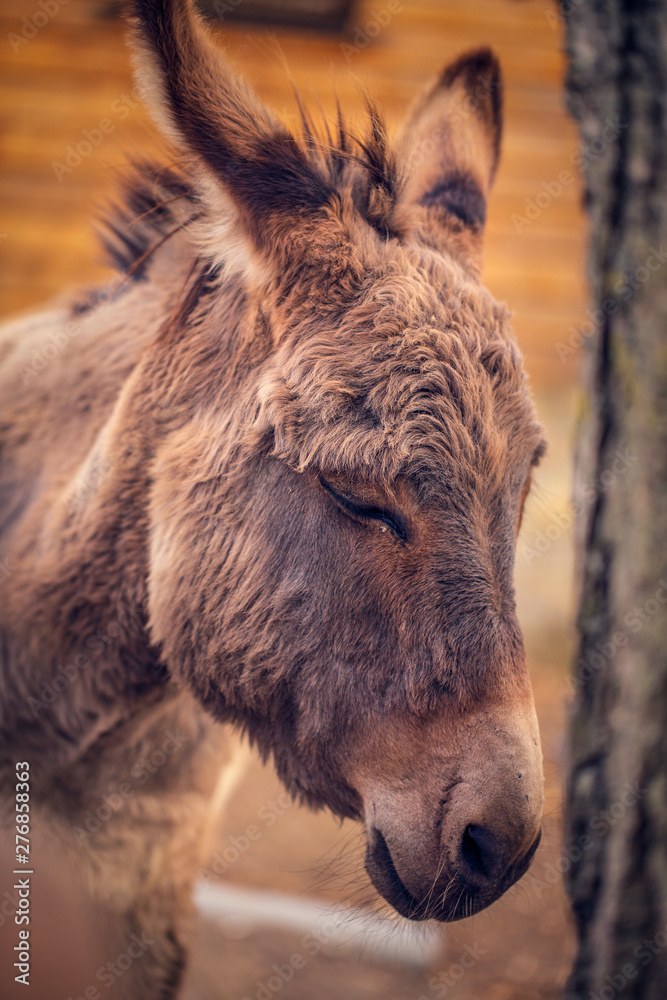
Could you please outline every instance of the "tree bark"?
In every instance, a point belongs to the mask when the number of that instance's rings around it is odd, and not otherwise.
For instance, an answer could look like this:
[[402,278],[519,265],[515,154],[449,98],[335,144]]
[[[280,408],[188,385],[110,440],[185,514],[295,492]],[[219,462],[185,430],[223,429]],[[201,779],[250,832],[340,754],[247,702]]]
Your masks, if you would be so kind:
[[591,224],[589,278],[596,321],[586,340],[575,484],[579,570],[579,647],[572,678],[574,696],[571,716],[564,867],[579,937],[578,953],[566,991],[569,1000],[663,1000],[667,995],[667,573],[665,554],[667,521],[667,0],[563,0],[569,68],[567,86],[569,107],[580,128],[586,206]]

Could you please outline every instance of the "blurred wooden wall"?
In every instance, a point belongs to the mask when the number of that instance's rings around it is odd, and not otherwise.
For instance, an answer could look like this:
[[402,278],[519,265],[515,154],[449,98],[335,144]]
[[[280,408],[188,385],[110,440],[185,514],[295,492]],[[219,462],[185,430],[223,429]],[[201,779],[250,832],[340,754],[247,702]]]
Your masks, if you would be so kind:
[[[306,31],[253,29],[223,17],[219,30],[235,63],[286,121],[295,120],[295,106],[284,63],[307,98],[316,94],[327,114],[334,114],[334,87],[352,117],[361,111],[360,84],[376,97],[394,127],[412,100],[445,63],[471,47],[490,43],[500,56],[506,80],[504,155],[489,209],[486,277],[491,290],[516,312],[515,326],[531,372],[540,383],[572,379],[572,356],[561,361],[554,347],[581,318],[583,253],[578,181],[574,179],[575,132],[563,109],[561,27],[552,0],[379,0],[357,4],[347,36],[321,35]],[[110,192],[128,154],[154,152],[160,145],[134,92],[121,24],[109,15],[115,6],[96,0],[35,0],[4,0],[0,16],[0,255],[0,309],[3,314],[37,305],[68,285],[104,279],[90,220],[100,199]],[[564,186],[559,178],[566,170],[572,179]]]

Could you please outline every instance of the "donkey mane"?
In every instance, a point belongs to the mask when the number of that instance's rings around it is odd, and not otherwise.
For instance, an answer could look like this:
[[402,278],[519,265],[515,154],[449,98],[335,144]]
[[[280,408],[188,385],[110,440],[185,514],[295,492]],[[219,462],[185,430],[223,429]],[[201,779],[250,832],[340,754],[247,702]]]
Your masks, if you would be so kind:
[[128,172],[120,181],[117,200],[108,206],[100,220],[100,237],[109,264],[120,273],[138,280],[145,279],[150,258],[163,243],[183,227],[182,215],[175,210],[175,202],[183,201],[193,220],[197,213],[198,195],[192,182],[176,168],[148,160],[136,160],[131,162]]

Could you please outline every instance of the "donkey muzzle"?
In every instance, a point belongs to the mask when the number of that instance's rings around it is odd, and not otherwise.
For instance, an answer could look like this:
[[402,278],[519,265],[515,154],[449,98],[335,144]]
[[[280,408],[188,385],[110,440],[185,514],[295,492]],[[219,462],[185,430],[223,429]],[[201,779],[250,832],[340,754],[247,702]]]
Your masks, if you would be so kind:
[[[413,732],[406,738],[401,752],[402,764],[393,774],[369,773],[362,787],[367,835],[366,869],[376,889],[403,916],[417,920],[432,918],[447,922],[472,915],[492,903],[526,872],[540,842],[543,795],[542,760],[533,706],[528,713],[485,713],[460,725],[442,723],[440,729],[431,726],[417,749]],[[388,743],[385,771],[391,769],[390,748],[400,748],[395,731]]]
[[369,831],[366,858],[366,869],[377,891],[404,917],[414,920],[432,919],[450,921],[473,915],[496,900],[527,871],[541,839],[541,829],[537,832],[527,850],[512,851],[492,829],[474,824],[466,824],[453,857],[444,851],[434,871],[432,866],[425,866],[415,873],[412,864],[406,866],[403,862],[404,849],[394,847],[394,855],[382,831],[374,827]]

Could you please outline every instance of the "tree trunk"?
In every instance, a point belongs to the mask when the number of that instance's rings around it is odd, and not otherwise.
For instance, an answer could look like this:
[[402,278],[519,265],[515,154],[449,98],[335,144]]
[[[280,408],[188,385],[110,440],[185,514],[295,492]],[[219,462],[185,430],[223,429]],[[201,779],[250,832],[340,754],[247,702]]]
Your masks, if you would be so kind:
[[667,567],[665,557],[667,534],[667,119],[667,0],[563,0],[569,67],[567,84],[569,107],[580,127],[586,204],[591,223],[589,274],[596,323],[586,339],[580,426],[575,485],[579,567],[579,648],[573,675],[574,701],[571,718],[564,866],[579,936],[579,948],[567,991],[568,1000],[663,999],[667,996]]

